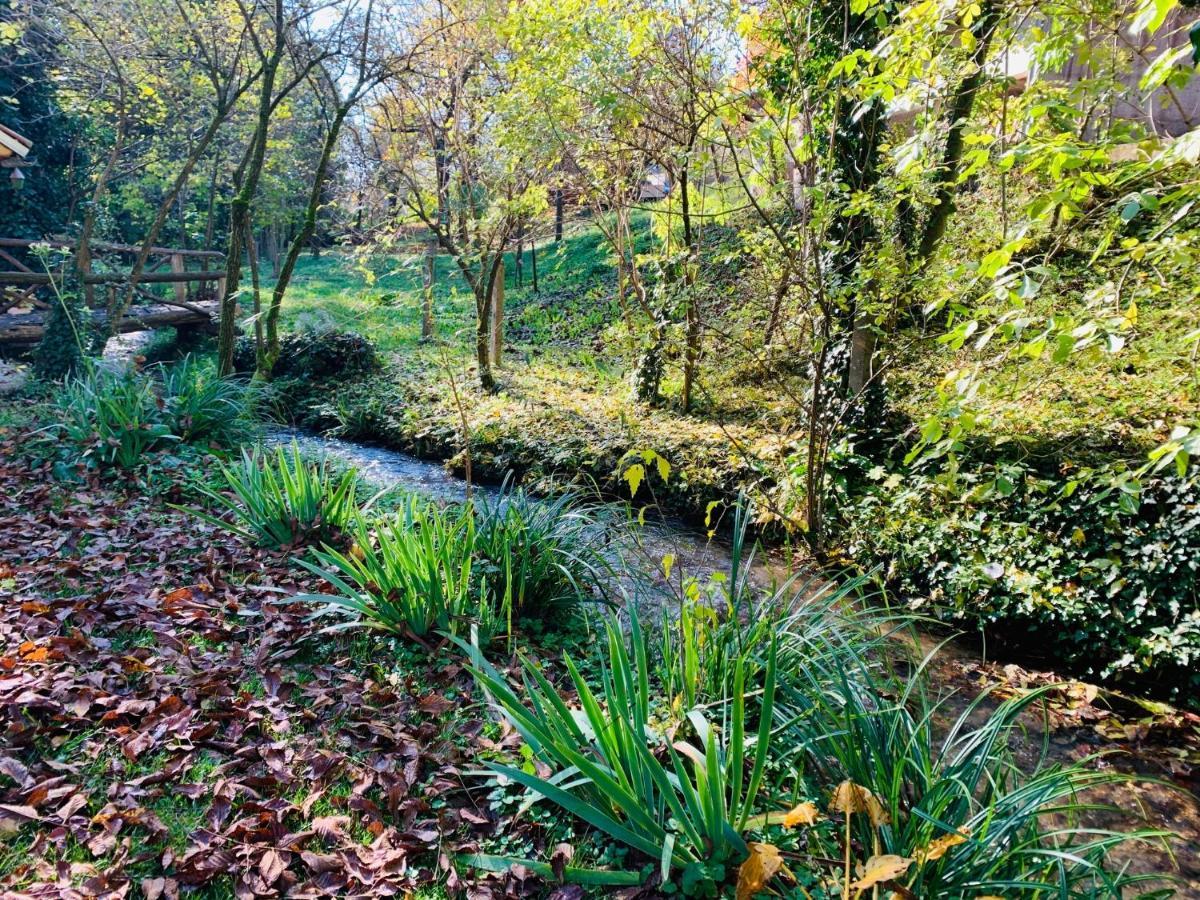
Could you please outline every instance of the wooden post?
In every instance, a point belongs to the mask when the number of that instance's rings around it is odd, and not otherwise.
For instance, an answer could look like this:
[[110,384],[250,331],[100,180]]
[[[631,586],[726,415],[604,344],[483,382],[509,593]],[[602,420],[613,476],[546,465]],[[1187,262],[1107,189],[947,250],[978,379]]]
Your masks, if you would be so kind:
[[[175,300],[180,303],[188,301],[188,287],[187,283],[183,281],[175,282],[174,289]],[[170,268],[173,273],[181,273],[185,272],[185,264],[182,255],[177,253],[170,256]]]
[[493,287],[492,302],[490,359],[493,366],[499,368],[501,364],[503,333],[504,299],[504,286],[505,276],[503,258],[501,257]]

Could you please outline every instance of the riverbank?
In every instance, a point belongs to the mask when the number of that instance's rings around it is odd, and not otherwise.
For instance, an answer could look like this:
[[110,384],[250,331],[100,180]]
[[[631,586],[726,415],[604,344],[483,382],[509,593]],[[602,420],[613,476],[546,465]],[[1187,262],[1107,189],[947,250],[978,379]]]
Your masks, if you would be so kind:
[[[449,645],[430,650],[359,631],[315,640],[305,607],[289,599],[323,587],[284,555],[256,550],[167,504],[201,502],[183,476],[214,472],[210,461],[148,457],[144,467],[115,483],[92,476],[85,487],[56,479],[28,458],[24,425],[7,435],[0,530],[9,562],[7,619],[4,657],[13,661],[2,688],[40,697],[15,740],[18,779],[2,790],[6,808],[31,808],[0,854],[5,883],[26,888],[51,874],[29,856],[72,865],[92,886],[135,883],[151,894],[192,886],[214,891],[300,889],[314,880],[356,890],[436,884],[504,892],[521,883],[535,896],[549,890],[529,876],[489,875],[444,860],[444,849],[518,852],[537,857],[564,838],[576,847],[576,863],[595,859],[594,837],[555,831],[537,816],[518,826],[503,799],[483,795],[462,772],[514,747],[492,729]],[[1110,696],[1077,683],[1049,689],[1053,676],[1004,667],[943,649],[924,667],[929,691],[950,696],[933,717],[939,734],[985,689],[991,692],[970,714],[985,721],[1001,699],[1046,689],[1046,714],[1031,707],[1007,735],[1023,769],[1041,769],[1039,748],[1046,740],[1053,764],[1103,765],[1194,787],[1195,751],[1185,738],[1200,724],[1196,717],[1162,708],[1132,706],[1114,712]],[[1150,782],[1126,782],[1089,795],[1121,809],[1142,809],[1144,824],[1182,831],[1172,842],[1186,896],[1198,896],[1200,846],[1194,797]],[[689,578],[717,589],[730,560],[721,543],[681,531],[648,547],[638,565],[664,589],[683,595]],[[383,487],[439,491],[445,500],[466,488],[436,467],[343,443],[337,447],[343,464],[366,462],[370,494]],[[1140,874],[1175,870],[1163,845],[1116,851],[1114,862]],[[30,793],[65,766],[84,788],[66,795],[70,809],[29,802]],[[548,664],[564,645],[584,660],[587,632],[575,636],[521,635],[523,646]],[[108,673],[88,692],[89,708],[59,702],[89,672]],[[1090,812],[1086,827],[1131,828],[1127,814]],[[96,710],[116,711],[99,731],[84,731]],[[62,749],[35,764],[28,755],[44,742]],[[1102,764],[1088,758],[1110,749],[1122,752]],[[270,822],[254,811],[270,808]]]

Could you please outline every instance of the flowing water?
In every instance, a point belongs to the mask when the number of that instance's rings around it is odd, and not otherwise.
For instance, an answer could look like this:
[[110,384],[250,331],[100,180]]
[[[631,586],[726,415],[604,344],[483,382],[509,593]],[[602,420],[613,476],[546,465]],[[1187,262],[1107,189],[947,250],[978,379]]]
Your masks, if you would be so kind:
[[[733,549],[723,537],[708,537],[678,521],[662,519],[610,529],[620,553],[614,556],[614,577],[621,591],[639,607],[662,608],[681,597],[684,583],[688,577],[706,581],[715,573],[729,574]],[[268,447],[296,444],[305,455],[320,455],[357,469],[362,479],[379,489],[395,489],[416,493],[440,502],[462,502],[467,498],[467,481],[447,471],[444,466],[393,450],[282,428],[269,431],[263,441]],[[767,564],[762,555],[750,568],[751,579],[762,587],[781,575],[780,567]],[[485,502],[498,502],[503,492],[495,485],[472,484],[472,495]],[[607,519],[618,524],[627,523],[628,515],[621,504],[606,504]]]

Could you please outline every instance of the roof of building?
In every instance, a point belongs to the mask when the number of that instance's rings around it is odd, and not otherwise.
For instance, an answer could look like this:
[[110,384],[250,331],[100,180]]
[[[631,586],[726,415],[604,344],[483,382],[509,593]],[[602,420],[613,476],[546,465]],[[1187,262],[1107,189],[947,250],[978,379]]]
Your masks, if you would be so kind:
[[6,158],[14,156],[26,157],[32,147],[32,142],[15,131],[0,123],[0,158]]

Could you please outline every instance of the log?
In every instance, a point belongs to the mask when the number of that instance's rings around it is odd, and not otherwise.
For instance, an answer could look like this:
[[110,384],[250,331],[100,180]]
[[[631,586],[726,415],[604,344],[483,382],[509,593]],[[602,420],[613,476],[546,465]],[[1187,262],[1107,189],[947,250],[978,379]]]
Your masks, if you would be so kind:
[[[131,308],[119,321],[117,331],[123,333],[170,326],[179,327],[211,325],[219,309],[219,305],[215,300],[182,306],[159,304]],[[0,315],[0,346],[26,346],[36,344],[43,336],[46,314],[36,312],[26,314]],[[93,326],[99,328],[107,327],[107,313],[103,310],[90,311]]]

